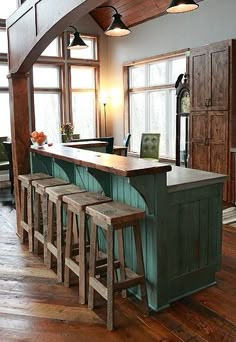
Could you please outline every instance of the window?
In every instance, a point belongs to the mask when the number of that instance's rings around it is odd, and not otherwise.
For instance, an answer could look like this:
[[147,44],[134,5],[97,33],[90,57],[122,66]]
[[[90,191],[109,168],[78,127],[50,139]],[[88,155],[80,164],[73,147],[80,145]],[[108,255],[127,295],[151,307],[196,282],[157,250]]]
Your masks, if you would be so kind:
[[179,74],[186,72],[186,57],[184,55],[176,57],[163,59],[128,67],[129,75],[129,113],[130,131],[132,135],[131,146],[131,151],[136,152],[140,151],[141,134],[144,132],[157,132],[161,134],[160,147],[160,156],[171,159],[175,159],[175,120],[176,112],[175,91],[174,84]]
[[[97,58],[97,50],[96,37],[89,37],[81,35],[81,37],[88,47],[89,48],[81,49],[73,49],[69,50],[71,59],[72,58],[83,59],[87,59],[96,60]],[[70,42],[73,38],[73,35],[70,35]]]
[[60,42],[59,38],[57,38],[53,40],[43,52],[41,55],[42,56],[61,57],[60,56]]
[[10,114],[9,99],[8,82],[7,77],[8,71],[8,67],[7,63],[0,63],[0,94],[1,114],[0,137],[1,136],[11,136],[10,123]]
[[60,68],[56,66],[50,65],[35,65],[33,69],[34,93],[35,126],[36,131],[44,131],[47,136],[48,142],[59,142],[61,138],[60,134],[61,118],[61,97],[60,74]]
[[[74,133],[79,133],[82,138],[96,137],[96,127],[97,114],[96,100],[96,75],[99,62],[88,62],[88,59],[96,59],[97,37],[86,37],[86,43],[90,46],[81,53],[81,50],[73,50],[73,59],[68,55],[72,52],[66,49],[67,44],[62,43],[63,38],[67,39],[69,35],[65,33],[64,37],[58,37],[44,50],[33,69],[34,99],[34,112],[33,129],[44,131],[50,142],[61,142],[61,133],[60,128],[63,122],[72,122],[74,125]],[[61,53],[61,46],[64,46],[64,53]],[[87,60],[84,63],[83,59]],[[48,119],[50,116],[50,123]]]
[[5,28],[0,28],[0,53],[7,53],[8,51],[7,35],[6,32]]
[[80,133],[80,138],[96,137],[96,107],[95,100],[96,102],[95,91],[95,72],[96,72],[94,67],[89,67],[71,66],[71,78],[72,100],[72,110],[74,129],[75,133]]
[[1,1],[0,12],[0,19],[6,19],[17,9],[18,5],[18,0],[9,0],[5,1]]

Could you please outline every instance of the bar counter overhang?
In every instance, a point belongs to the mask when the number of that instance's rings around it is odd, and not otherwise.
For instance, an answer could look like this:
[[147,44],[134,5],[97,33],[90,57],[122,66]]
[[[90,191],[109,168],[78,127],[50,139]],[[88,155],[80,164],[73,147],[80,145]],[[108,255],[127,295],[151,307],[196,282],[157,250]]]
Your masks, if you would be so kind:
[[[32,173],[45,172],[49,174],[69,181],[89,191],[101,192],[115,200],[146,210],[146,217],[142,224],[142,242],[147,283],[149,304],[151,308],[157,311],[169,306],[171,302],[204,288],[215,284],[215,272],[219,270],[221,264],[222,204],[222,196],[223,186],[226,176],[202,171],[173,167],[169,165],[136,158],[120,156],[74,148],[59,144],[55,144],[49,148],[46,144],[44,148],[30,147]],[[127,266],[136,269],[136,261],[133,257],[134,242],[129,229],[124,238]],[[99,238],[101,249],[105,246],[104,239],[101,234]],[[135,287],[132,292],[139,297],[139,293]]]

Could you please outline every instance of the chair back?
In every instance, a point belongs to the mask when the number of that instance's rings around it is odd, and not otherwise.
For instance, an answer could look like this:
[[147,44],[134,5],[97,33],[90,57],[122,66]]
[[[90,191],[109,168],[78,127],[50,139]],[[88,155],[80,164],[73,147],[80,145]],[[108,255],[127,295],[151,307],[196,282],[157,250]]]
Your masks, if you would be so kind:
[[5,149],[3,143],[5,141],[7,141],[7,137],[0,137],[0,161],[6,161],[8,160]]
[[12,143],[8,141],[4,141],[3,144],[7,157],[7,158],[9,162],[9,177],[11,184],[11,193],[13,193],[14,187],[14,178],[13,169],[12,152]]
[[142,133],[141,143],[140,154],[140,158],[146,158],[159,159],[159,153],[160,137],[160,133]]
[[131,136],[131,134],[129,133],[127,133],[123,140],[123,145],[128,148]]

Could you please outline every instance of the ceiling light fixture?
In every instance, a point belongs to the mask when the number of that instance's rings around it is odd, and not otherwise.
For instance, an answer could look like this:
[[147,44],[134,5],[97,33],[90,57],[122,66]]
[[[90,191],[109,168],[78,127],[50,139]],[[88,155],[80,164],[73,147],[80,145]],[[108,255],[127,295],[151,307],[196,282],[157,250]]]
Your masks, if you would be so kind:
[[74,36],[71,42],[67,48],[70,49],[83,49],[88,47],[87,45],[80,36],[80,34],[75,27],[70,25],[69,27],[71,27],[76,31],[73,34]]
[[105,34],[109,36],[124,36],[130,34],[131,32],[121,19],[122,15],[118,13],[118,12],[115,7],[108,5],[103,5],[105,6],[100,6],[95,9],[104,8],[111,8],[116,12],[113,16],[113,20],[112,22],[107,29],[106,28]]
[[188,12],[192,11],[198,8],[200,6],[193,0],[172,0],[169,6],[166,11],[169,13],[173,13],[173,14],[177,13],[181,13]]

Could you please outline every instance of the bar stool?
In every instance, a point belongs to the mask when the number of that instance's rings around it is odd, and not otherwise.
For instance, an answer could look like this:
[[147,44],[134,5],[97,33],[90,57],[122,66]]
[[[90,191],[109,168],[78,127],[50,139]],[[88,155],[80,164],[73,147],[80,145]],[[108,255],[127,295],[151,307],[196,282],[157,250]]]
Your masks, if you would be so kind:
[[[134,208],[125,204],[114,201],[89,207],[86,208],[86,212],[91,216],[91,234],[90,251],[89,274],[89,282],[88,305],[90,309],[94,309],[94,289],[107,300],[107,330],[113,330],[114,324],[114,292],[135,286],[140,285],[141,289],[142,305],[144,310],[144,314],[148,315],[148,303],[142,249],[140,229],[140,225],[139,221],[145,217],[145,212],[140,209]],[[105,230],[107,239],[107,283],[105,286],[100,279],[96,278],[96,260],[97,234],[98,226]],[[123,229],[128,227],[132,227],[134,235],[136,249],[137,263],[137,273],[136,273],[125,267],[124,245],[123,238]],[[120,281],[114,284],[114,232],[117,231],[118,243],[118,250],[120,266]]]
[[47,259],[46,260],[47,253],[47,247],[46,243],[47,239],[47,223],[48,219],[47,210],[48,195],[46,193],[46,188],[61,185],[69,184],[69,182],[58,178],[51,177],[50,179],[41,179],[32,181],[32,186],[34,189],[35,196],[34,207],[34,252],[39,253],[39,243],[43,244],[43,252],[44,262],[46,265]]
[[[48,223],[47,248],[47,264],[48,268],[52,268],[52,256],[53,254],[57,261],[57,272],[58,282],[62,283],[64,279],[63,254],[62,250],[63,238],[63,204],[62,200],[63,196],[75,193],[80,193],[86,191],[73,184],[66,184],[68,185],[63,185],[45,188],[48,195]],[[53,222],[55,218],[56,224],[55,228]],[[56,243],[54,238],[56,232]],[[55,207],[55,212],[53,211]]]
[[20,182],[21,191],[20,212],[21,217],[20,226],[20,237],[21,243],[25,242],[26,235],[28,234],[29,251],[33,253],[33,228],[33,204],[32,206],[33,201],[32,182],[35,180],[53,178],[49,175],[44,173],[37,173],[33,174],[17,175]]
[[[64,285],[68,287],[70,286],[70,270],[79,277],[79,300],[80,304],[85,304],[86,300],[86,248],[90,246],[86,246],[86,225],[86,207],[107,202],[112,201],[112,199],[98,193],[90,192],[86,192],[63,196],[63,202],[67,203],[67,227],[66,236],[65,259],[65,266]],[[74,227],[73,223],[75,223],[76,232],[78,232],[78,236],[77,234],[74,242],[77,242],[79,248],[77,254],[73,256],[73,249],[72,236]],[[78,214],[79,218],[79,225],[76,219]]]

